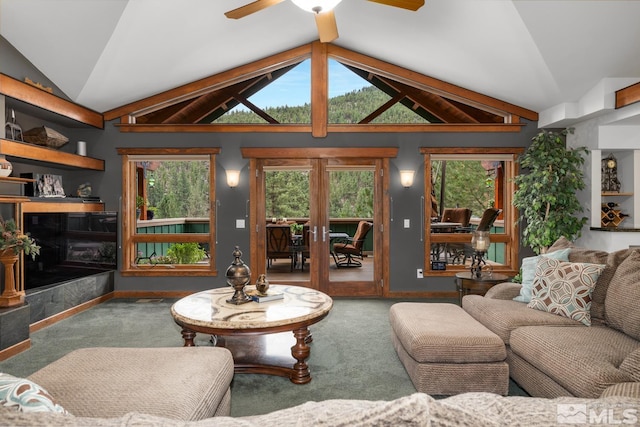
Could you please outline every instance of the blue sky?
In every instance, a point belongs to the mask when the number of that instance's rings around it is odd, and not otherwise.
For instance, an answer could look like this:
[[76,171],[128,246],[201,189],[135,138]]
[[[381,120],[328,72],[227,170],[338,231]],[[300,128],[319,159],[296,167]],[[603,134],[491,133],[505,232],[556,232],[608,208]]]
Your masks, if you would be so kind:
[[[310,60],[306,60],[280,78],[251,97],[250,101],[261,108],[280,106],[294,106],[303,105],[310,102]],[[367,81],[358,76],[336,61],[330,59],[329,64],[329,97],[334,97],[370,85]]]

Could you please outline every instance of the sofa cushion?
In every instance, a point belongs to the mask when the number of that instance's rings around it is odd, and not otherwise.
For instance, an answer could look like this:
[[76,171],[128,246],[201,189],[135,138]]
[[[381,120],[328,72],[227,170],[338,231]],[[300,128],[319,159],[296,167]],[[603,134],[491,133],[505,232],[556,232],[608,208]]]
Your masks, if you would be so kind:
[[574,262],[581,262],[599,264],[607,264],[604,270],[601,274],[592,293],[591,316],[593,323],[602,324],[606,323],[605,316],[605,300],[608,287],[617,267],[632,253],[632,249],[624,249],[610,253],[604,251],[577,247],[566,238],[561,237],[549,248],[549,252],[567,248],[571,248],[569,255],[569,261]]
[[569,261],[568,256],[572,248],[566,248],[560,250],[532,257],[523,258],[521,266],[521,283],[520,294],[513,300],[527,303],[531,301],[533,284],[535,276],[537,261],[543,256],[565,261]]
[[640,348],[627,356],[624,360],[620,366],[620,369],[632,378],[632,379],[640,384]]
[[14,408],[19,411],[24,412],[51,412],[67,414],[66,410],[54,400],[52,396],[42,387],[31,381],[23,378],[19,378],[5,373],[0,373],[0,405],[6,407]]
[[509,346],[510,336],[512,331],[521,326],[538,325],[583,326],[580,322],[553,314],[528,308],[527,304],[511,300],[504,300],[488,298],[478,295],[466,295],[463,299],[463,307],[470,315],[496,334]]
[[595,398],[599,397],[603,391],[613,384],[632,381],[632,377],[618,368],[627,356],[640,347],[640,342],[620,332],[608,327],[595,326],[589,327],[532,326],[519,328],[511,333],[511,351],[537,368],[575,396]]
[[588,326],[591,325],[590,309],[591,303],[591,293],[599,277],[605,266],[600,264],[577,263],[565,262],[547,257],[541,257],[536,266],[536,270],[531,301],[528,303],[528,307],[574,319]]
[[608,325],[640,340],[640,252],[634,251],[618,266],[614,274],[608,289],[605,304],[605,314]]

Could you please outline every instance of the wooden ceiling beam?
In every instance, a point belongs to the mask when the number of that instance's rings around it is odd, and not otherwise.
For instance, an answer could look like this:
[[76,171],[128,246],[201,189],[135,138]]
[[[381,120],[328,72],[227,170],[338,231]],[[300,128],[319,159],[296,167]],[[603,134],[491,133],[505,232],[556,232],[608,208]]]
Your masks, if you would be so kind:
[[438,95],[418,89],[400,82],[395,81],[381,76],[377,76],[378,79],[402,93],[406,94],[407,97],[438,118],[444,123],[478,123],[478,121],[461,110],[444,98]]
[[232,85],[220,90],[203,95],[195,99],[179,111],[164,120],[162,123],[167,124],[196,124],[202,121],[214,111],[224,107],[230,100],[235,99],[244,98],[241,93],[254,85],[261,80],[267,78],[263,75]]
[[404,98],[404,94],[399,93],[394,97],[393,97],[380,107],[359,122],[359,124],[367,124],[379,116],[394,105],[399,102]]

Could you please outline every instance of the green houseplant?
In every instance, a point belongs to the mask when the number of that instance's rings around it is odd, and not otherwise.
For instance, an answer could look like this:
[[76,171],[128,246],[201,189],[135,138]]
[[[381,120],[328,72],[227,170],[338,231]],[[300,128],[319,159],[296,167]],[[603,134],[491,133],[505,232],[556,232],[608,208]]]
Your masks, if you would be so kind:
[[522,169],[526,169],[527,173],[520,174],[513,179],[517,186],[512,204],[520,210],[520,221],[526,223],[523,233],[523,243],[527,244],[538,254],[546,252],[547,248],[562,236],[571,240],[580,236],[582,228],[587,221],[587,217],[579,217],[583,210],[575,192],[585,188],[584,175],[582,169],[584,161],[583,155],[589,152],[585,147],[573,148],[566,148],[566,135],[573,132],[572,128],[558,132],[543,130],[534,137],[531,144],[518,160]]

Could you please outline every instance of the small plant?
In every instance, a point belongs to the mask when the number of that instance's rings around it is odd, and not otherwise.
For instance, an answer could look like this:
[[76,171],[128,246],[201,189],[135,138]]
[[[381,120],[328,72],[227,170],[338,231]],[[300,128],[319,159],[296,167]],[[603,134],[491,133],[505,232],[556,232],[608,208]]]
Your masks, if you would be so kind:
[[12,250],[17,256],[22,250],[26,255],[30,255],[34,259],[40,252],[40,247],[36,244],[35,240],[30,237],[28,233],[23,233],[17,226],[14,219],[5,220],[0,217],[0,251]]
[[291,234],[295,235],[299,235],[302,233],[303,229],[303,224],[293,223],[290,226],[290,228]]
[[167,251],[167,256],[174,260],[176,264],[194,264],[206,257],[206,251],[197,243],[178,243],[171,245]]
[[143,197],[138,195],[136,198],[136,208],[138,209],[142,209],[144,205],[144,199]]

